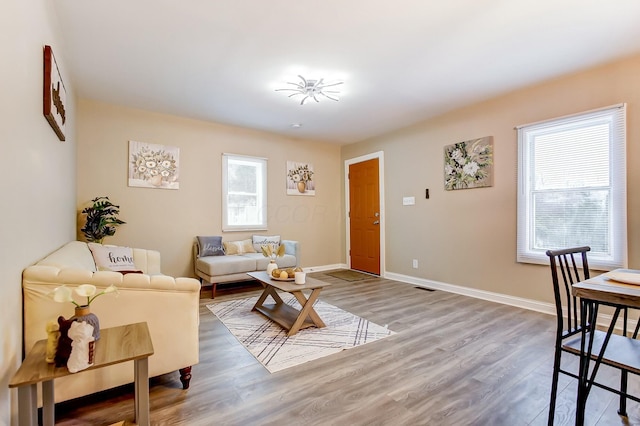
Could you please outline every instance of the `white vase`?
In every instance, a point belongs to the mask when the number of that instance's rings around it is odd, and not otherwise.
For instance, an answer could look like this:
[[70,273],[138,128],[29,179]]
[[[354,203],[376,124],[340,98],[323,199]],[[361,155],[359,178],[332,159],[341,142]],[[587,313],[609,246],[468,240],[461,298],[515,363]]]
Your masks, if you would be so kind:
[[275,260],[271,260],[267,267],[266,271],[269,276],[271,276],[273,271],[274,270],[278,268],[277,263],[276,265]]

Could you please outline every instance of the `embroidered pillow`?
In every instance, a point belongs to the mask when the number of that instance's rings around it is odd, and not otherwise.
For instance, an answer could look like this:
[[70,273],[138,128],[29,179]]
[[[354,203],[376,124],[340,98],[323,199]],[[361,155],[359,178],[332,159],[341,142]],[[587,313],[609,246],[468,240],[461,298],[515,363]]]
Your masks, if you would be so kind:
[[225,254],[222,242],[222,236],[199,236],[197,237],[199,252],[198,257],[213,256],[220,256]]
[[273,245],[277,248],[280,244],[280,235],[274,236],[267,236],[253,235],[253,238],[252,238],[254,250],[257,252],[261,252],[261,247],[264,245]]
[[88,246],[92,253],[96,266],[98,270],[123,271],[131,271],[136,269],[133,258],[133,250],[129,247],[124,247],[107,245],[103,245],[95,243],[88,243]]
[[251,238],[246,240],[226,242],[223,243],[224,249],[226,255],[235,255],[249,253],[257,253],[253,246]]

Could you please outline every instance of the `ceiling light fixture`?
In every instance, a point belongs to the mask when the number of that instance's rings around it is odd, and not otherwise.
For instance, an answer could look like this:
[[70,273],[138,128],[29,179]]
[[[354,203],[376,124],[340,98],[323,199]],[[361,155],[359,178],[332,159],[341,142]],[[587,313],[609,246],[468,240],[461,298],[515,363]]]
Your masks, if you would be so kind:
[[310,99],[312,99],[319,103],[319,97],[322,96],[335,101],[339,100],[335,95],[339,94],[340,92],[336,90],[328,90],[326,89],[345,83],[341,81],[330,83],[324,83],[324,79],[314,80],[316,79],[306,79],[301,75],[298,76],[302,82],[288,82],[286,83],[295,87],[288,88],[274,89],[277,91],[290,91],[294,92],[287,96],[291,98],[297,95],[302,95],[303,97],[299,105],[303,105]]

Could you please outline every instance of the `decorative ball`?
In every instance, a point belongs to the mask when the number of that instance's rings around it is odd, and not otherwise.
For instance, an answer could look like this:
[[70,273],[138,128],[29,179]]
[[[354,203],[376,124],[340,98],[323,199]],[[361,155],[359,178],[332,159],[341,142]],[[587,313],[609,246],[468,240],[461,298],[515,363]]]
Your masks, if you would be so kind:
[[288,274],[287,271],[281,271],[280,276],[281,279],[286,279],[288,278]]

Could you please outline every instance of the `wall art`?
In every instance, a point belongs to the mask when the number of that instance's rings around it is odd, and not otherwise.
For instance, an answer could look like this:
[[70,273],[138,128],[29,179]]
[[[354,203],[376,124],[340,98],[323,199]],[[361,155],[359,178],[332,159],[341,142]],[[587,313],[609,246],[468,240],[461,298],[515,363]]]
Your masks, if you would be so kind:
[[444,150],[445,163],[444,167],[445,187],[446,190],[452,190],[485,187],[489,187],[493,185],[493,137],[489,136],[481,138],[469,140],[446,146]]
[[313,165],[309,163],[304,163],[291,161],[287,161],[287,180],[286,185],[287,195],[296,195],[315,196],[315,186]]
[[158,188],[163,189],[179,189],[179,148],[171,146],[167,146],[134,141],[129,141],[129,174],[128,185],[134,187]]
[[44,49],[44,67],[43,90],[43,113],[49,123],[58,137],[60,141],[65,141],[66,109],[66,90],[56,61],[51,47],[45,44]]

